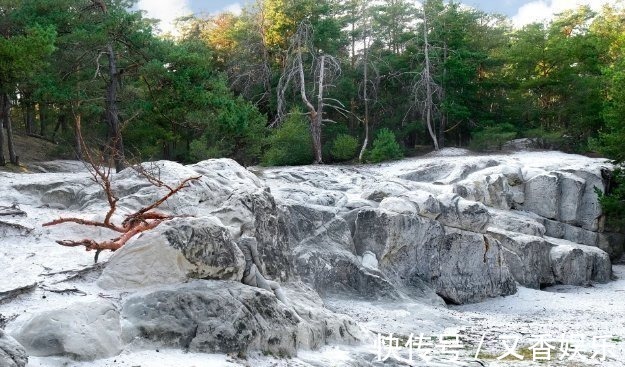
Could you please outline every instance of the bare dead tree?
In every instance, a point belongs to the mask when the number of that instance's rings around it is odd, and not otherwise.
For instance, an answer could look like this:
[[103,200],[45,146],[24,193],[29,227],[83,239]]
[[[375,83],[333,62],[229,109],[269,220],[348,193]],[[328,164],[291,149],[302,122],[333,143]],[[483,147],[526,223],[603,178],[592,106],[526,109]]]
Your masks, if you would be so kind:
[[[198,180],[201,176],[190,177],[183,180],[175,186],[171,186],[162,181],[157,174],[148,170],[140,164],[132,166],[137,173],[156,188],[166,188],[166,193],[152,203],[130,214],[126,215],[124,220],[118,225],[111,220],[117,209],[118,198],[113,191],[112,182],[112,171],[116,154],[105,151],[112,148],[108,145],[104,151],[96,152],[88,148],[80,134],[79,139],[85,159],[84,163],[91,175],[91,179],[100,186],[105,195],[109,208],[102,221],[89,220],[75,217],[60,218],[43,224],[44,227],[69,223],[105,228],[118,233],[119,236],[109,240],[97,241],[93,239],[71,240],[63,240],[55,241],[60,245],[70,247],[78,247],[83,246],[88,251],[95,251],[95,262],[97,262],[99,254],[105,250],[116,251],[132,238],[141,233],[155,228],[162,223],[175,217],[154,211],[161,205],[181,190],[189,186],[191,182]],[[116,145],[112,144],[113,150]]]
[[364,124],[365,134],[363,143],[359,155],[359,162],[363,162],[363,157],[369,142],[369,97],[368,93],[369,81],[369,40],[370,26],[368,17],[368,13],[365,8],[367,5],[363,4],[364,21],[363,42],[364,49],[363,50],[364,54],[363,67],[363,87],[364,117]]
[[428,39],[428,25],[427,14],[424,8],[423,28],[424,46],[423,45],[424,59],[424,65],[422,71],[416,75],[411,86],[412,100],[412,104],[410,108],[417,108],[425,119],[426,125],[433,142],[435,150],[439,150],[438,140],[433,125],[433,118],[437,108],[434,102],[434,96],[440,96],[442,92],[439,84],[434,80],[432,72],[432,66],[430,54],[431,46]]
[[[256,105],[265,104],[269,104],[272,91],[272,81],[271,58],[270,52],[267,46],[266,25],[266,12],[264,3],[261,1],[254,2],[253,14],[245,11],[243,15],[251,18],[249,23],[253,26],[248,31],[249,33],[237,40],[237,57],[230,58],[226,66],[230,87],[238,91],[247,98],[253,101]],[[254,91],[254,86],[262,86],[260,94]]]
[[[306,108],[310,123],[314,160],[314,164],[322,164],[322,154],[321,133],[323,122],[335,122],[324,118],[324,111],[327,106],[346,116],[349,112],[341,102],[335,99],[324,96],[326,89],[331,86],[333,81],[341,75],[341,68],[339,60],[333,56],[322,53],[318,55],[312,43],[312,26],[304,20],[298,27],[297,31],[290,42],[285,70],[279,80],[277,97],[278,101],[277,115],[276,120],[271,124],[274,126],[280,124],[286,115],[286,93],[292,82],[299,87],[299,94]],[[311,69],[305,68],[304,61],[304,55],[309,56]],[[306,78],[307,70],[312,70],[312,82],[308,84]],[[309,99],[309,95],[316,95],[316,101]],[[310,93],[306,89],[311,88]]]

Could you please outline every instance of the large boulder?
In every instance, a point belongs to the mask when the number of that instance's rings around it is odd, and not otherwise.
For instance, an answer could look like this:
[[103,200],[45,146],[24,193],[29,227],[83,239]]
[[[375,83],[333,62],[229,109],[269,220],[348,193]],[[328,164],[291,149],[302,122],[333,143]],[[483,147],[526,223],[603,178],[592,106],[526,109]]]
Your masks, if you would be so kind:
[[418,216],[397,214],[378,209],[374,210],[362,210],[358,213],[353,236],[357,254],[362,255],[368,251],[375,253],[380,271],[400,288],[417,288],[416,294],[423,299],[433,299],[420,281],[424,281],[432,287],[439,296],[452,303],[477,302],[485,298],[513,294],[516,290],[516,286],[504,260],[499,242],[482,234],[445,227],[436,221]]
[[145,233],[116,252],[111,258],[98,281],[98,285],[106,289],[129,289],[155,285],[171,284],[194,278],[204,278],[230,280],[241,280],[245,264],[244,256],[226,228],[214,217],[203,217],[201,218],[179,218],[166,222],[155,229]]
[[23,346],[10,336],[1,329],[0,330],[0,366],[5,367],[25,367],[28,362],[28,356]]
[[618,260],[624,253],[625,238],[624,234],[607,232],[598,232],[590,231],[580,227],[553,220],[543,219],[542,222],[546,230],[545,234],[548,236],[569,241],[575,243],[599,248],[607,253],[612,260]]
[[442,195],[437,198],[441,204],[441,215],[436,219],[447,227],[456,228],[474,232],[485,233],[491,218],[490,214],[485,206],[481,203],[467,200],[457,195]]
[[557,219],[559,212],[559,207],[561,201],[557,175],[549,174],[539,174],[526,182],[525,187],[525,200],[522,207],[523,209],[537,214],[543,217],[551,219]]
[[542,237],[546,234],[546,229],[544,224],[544,219],[536,215],[532,216],[525,212],[495,210],[491,209],[489,211],[491,215],[491,221],[490,225],[491,227],[512,232],[533,236]]
[[576,225],[579,223],[580,213],[580,209],[582,205],[582,200],[586,184],[585,180],[573,174],[565,172],[557,172],[556,175],[557,175],[560,187],[560,194],[561,198],[559,203],[558,218],[560,222]]
[[470,302],[478,302],[489,297],[505,296],[516,293],[516,283],[507,266],[501,244],[492,236],[455,229],[448,228],[442,240],[439,252],[440,275],[430,280],[438,294],[450,303],[459,304]]
[[283,206],[284,215],[288,230],[288,239],[293,251],[295,266],[302,280],[312,286],[321,294],[326,294],[339,292],[348,293],[375,299],[385,297],[398,298],[399,293],[382,274],[363,266],[357,257],[349,226],[345,219],[333,211],[327,208],[310,205],[291,204]]
[[22,345],[30,355],[39,357],[56,356],[68,357],[76,360],[87,361],[114,356],[121,352],[122,346],[120,316],[117,307],[109,301],[99,300],[91,302],[76,303],[65,307],[41,312],[23,320],[18,320],[15,324],[11,324],[10,334]]
[[526,287],[537,289],[548,285],[552,285],[555,281],[553,276],[550,258],[550,251],[553,246],[547,242],[544,238],[520,233],[507,231],[495,228],[491,228],[489,234],[501,243],[503,256],[512,274],[517,282]]
[[[318,311],[307,313],[305,301],[299,298],[294,302],[295,308],[282,304],[272,293],[236,282],[198,280],[185,284],[165,288],[145,294],[130,297],[123,306],[124,335],[125,341],[143,345],[148,344],[163,347],[180,348],[192,352],[225,353],[235,353],[243,355],[252,350],[258,350],[278,356],[295,356],[298,348],[317,348],[325,344],[326,336],[334,334],[334,338],[350,342],[357,340],[349,333],[357,329],[354,323],[343,317],[340,326],[325,319],[313,320]],[[327,328],[333,324],[337,329]],[[331,318],[329,311],[325,316]],[[300,317],[298,313],[307,318]]]
[[380,271],[388,276],[395,284],[409,286],[413,283],[414,278],[425,277],[429,281],[429,277],[438,276],[440,267],[437,246],[444,235],[443,225],[435,221],[415,215],[405,215],[378,209],[365,209],[359,211],[355,220],[353,237],[356,254],[362,256],[367,252],[372,252],[376,257]]
[[591,231],[598,231],[603,229],[600,225],[600,219],[602,215],[602,210],[596,190],[604,193],[606,186],[602,173],[605,167],[600,168],[588,169],[578,169],[571,172],[585,181],[585,185],[583,191],[580,204],[578,211],[579,216],[578,221],[582,228]]
[[573,285],[581,286],[590,284],[594,281],[603,283],[608,282],[611,278],[611,264],[608,254],[598,248],[587,246],[574,244],[567,241],[557,240],[550,240],[554,246],[550,251],[550,260],[552,265],[555,281],[560,284]]

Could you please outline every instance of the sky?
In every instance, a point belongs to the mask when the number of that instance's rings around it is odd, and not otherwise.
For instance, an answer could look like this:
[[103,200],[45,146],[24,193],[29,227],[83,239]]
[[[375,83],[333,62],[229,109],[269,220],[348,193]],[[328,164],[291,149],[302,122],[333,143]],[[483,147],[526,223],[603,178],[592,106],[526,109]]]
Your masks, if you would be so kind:
[[[588,5],[597,10],[605,3],[612,3],[618,0],[486,0],[462,0],[465,4],[475,7],[484,11],[501,13],[509,16],[517,27],[537,21],[545,21],[564,10],[574,8],[580,5]],[[149,18],[161,19],[161,31],[170,32],[174,30],[173,21],[178,17],[195,13],[213,14],[224,11],[239,12],[246,0],[139,0],[138,7],[146,11]]]

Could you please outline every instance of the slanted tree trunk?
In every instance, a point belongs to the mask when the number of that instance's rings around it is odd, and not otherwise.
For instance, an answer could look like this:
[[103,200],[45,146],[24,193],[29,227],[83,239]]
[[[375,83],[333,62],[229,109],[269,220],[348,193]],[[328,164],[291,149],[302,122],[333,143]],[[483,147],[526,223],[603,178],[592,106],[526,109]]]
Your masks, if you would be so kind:
[[119,172],[125,168],[124,146],[121,133],[119,117],[119,111],[117,102],[118,94],[118,88],[120,85],[120,75],[117,68],[116,57],[113,45],[109,43],[107,46],[107,55],[109,63],[109,78],[107,87],[106,102],[106,119],[108,130],[109,141],[108,143],[114,156],[113,157],[116,171]]
[[3,115],[4,125],[7,131],[7,145],[9,153],[9,159],[12,164],[17,165],[19,164],[17,155],[16,155],[14,146],[12,124],[10,113],[11,107],[11,101],[9,95],[6,93],[4,93],[3,98]]

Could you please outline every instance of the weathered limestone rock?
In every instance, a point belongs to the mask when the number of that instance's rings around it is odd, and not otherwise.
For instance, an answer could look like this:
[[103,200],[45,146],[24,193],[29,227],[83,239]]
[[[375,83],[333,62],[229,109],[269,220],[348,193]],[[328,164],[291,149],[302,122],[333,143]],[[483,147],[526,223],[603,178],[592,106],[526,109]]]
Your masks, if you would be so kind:
[[597,247],[607,253],[612,260],[617,260],[623,255],[624,251],[625,237],[623,234],[606,232],[595,232],[591,231],[564,223],[546,219],[542,220],[546,229],[545,235],[588,246]]
[[438,294],[448,302],[459,304],[469,302],[477,302],[489,297],[505,296],[516,293],[516,284],[509,270],[505,260],[501,245],[495,238],[487,235],[448,228],[441,244],[439,257],[440,269],[440,276],[431,280]]
[[128,289],[153,285],[171,284],[193,278],[203,278],[231,280],[241,280],[244,267],[244,257],[226,228],[222,226],[218,219],[213,217],[180,218],[169,221],[146,233],[124,246],[113,255],[98,281],[99,285],[105,289],[116,288]]
[[543,217],[551,219],[556,219],[559,213],[560,201],[560,193],[558,181],[558,177],[550,174],[540,174],[527,181],[525,185],[525,200],[522,207],[523,209],[537,214]]
[[541,237],[507,231],[495,228],[491,228],[489,234],[501,243],[503,252],[504,258],[512,274],[517,282],[526,287],[538,289],[544,286],[555,284],[550,258],[550,251],[553,246],[547,242]]
[[103,300],[98,300],[93,302],[72,304],[63,308],[49,310],[36,314],[25,320],[17,322],[12,328],[11,334],[26,350],[30,355],[42,357],[51,356],[62,356],[82,361],[90,361],[101,358],[105,358],[117,355],[122,350],[121,330],[119,312],[113,303]]
[[594,170],[576,170],[572,173],[584,180],[586,184],[584,188],[579,209],[579,216],[578,221],[582,228],[591,231],[597,231],[601,229],[599,225],[599,220],[602,214],[601,206],[595,189],[605,192],[605,184],[601,175],[601,169],[595,169],[599,172],[594,172]]
[[17,341],[0,329],[0,366],[7,367],[25,367],[28,362],[28,357],[24,348]]
[[443,233],[443,228],[438,222],[414,215],[404,215],[377,209],[365,210],[358,211],[355,221],[353,237],[356,253],[362,256],[368,252],[373,252],[378,262],[378,268],[382,274],[397,286],[411,293],[435,303],[439,301],[430,287],[424,285],[421,280],[429,281],[432,276],[439,274],[438,254],[436,247]]
[[586,181],[572,174],[564,172],[557,172],[556,175],[557,175],[560,187],[560,193],[561,197],[559,203],[558,221],[574,225],[577,225],[580,217],[579,211],[582,204],[582,199],[585,188]]
[[518,165],[495,165],[472,173],[465,179],[457,183],[453,187],[453,192],[468,200],[480,202],[489,207],[508,210],[524,203],[525,199],[524,184],[525,183],[521,169]]
[[511,140],[503,144],[502,150],[509,151],[526,151],[539,148],[539,143],[534,139],[526,138],[517,139]]
[[393,196],[399,196],[409,190],[405,187],[395,182],[375,182],[365,187],[362,196],[363,199],[370,200],[377,202],[381,202],[385,198]]
[[577,245],[572,243],[566,244],[567,241],[549,240],[555,245],[550,252],[550,257],[556,282],[561,284],[572,285],[587,285],[594,281],[604,283],[609,281],[611,276],[611,263],[608,255],[603,251],[597,248],[583,245]]
[[396,197],[387,197],[380,202],[379,208],[382,209],[400,214],[417,214],[419,208],[415,204],[408,200]]
[[[325,344],[326,338],[350,342],[357,340],[351,333],[359,329],[347,318],[337,317],[328,311],[320,312],[319,305],[308,310],[305,299],[293,297],[294,309],[286,306],[278,301],[273,294],[262,289],[247,286],[237,282],[211,281],[195,281],[190,283],[167,288],[129,298],[123,306],[124,337],[127,342],[143,343],[147,342],[158,346],[180,348],[193,352],[208,352],[244,354],[251,350],[258,350],[280,356],[295,356],[298,348],[317,348]],[[302,294],[312,294],[309,290]],[[295,294],[287,293],[289,298]],[[303,318],[296,313],[302,313]]]
[[41,205],[61,209],[79,209],[82,205],[85,193],[84,189],[92,184],[86,177],[73,175],[69,175],[65,178],[51,179],[19,184],[12,187],[20,193],[27,195],[33,199],[33,201]]
[[[422,280],[431,285],[440,296],[453,303],[475,302],[485,298],[511,294],[516,291],[515,283],[502,257],[500,245],[496,240],[477,233],[445,228],[438,222],[423,217],[397,214],[379,210],[363,210],[359,212],[355,223],[354,242],[357,253],[363,254],[367,251],[373,252],[378,260],[380,271],[395,284],[408,288],[422,285],[417,280]],[[428,298],[428,289],[418,288],[420,297]]]
[[376,299],[383,297],[389,297],[396,298],[400,296],[397,291],[381,273],[363,266],[355,254],[355,249],[348,223],[334,212],[326,208],[309,205],[289,205],[284,207],[287,224],[289,240],[292,245],[296,269],[302,280],[311,285],[322,294],[337,292],[345,292]]
[[376,256],[373,252],[369,251],[365,251],[362,255],[362,259],[361,262],[363,266],[369,269],[376,270],[380,271],[379,270],[379,263]]
[[515,232],[532,236],[543,237],[547,230],[543,224],[546,220],[537,216],[534,218],[527,215],[520,214],[519,212],[513,211],[490,210],[491,218],[490,226],[511,232]]
[[437,198],[441,204],[441,215],[436,219],[447,227],[457,228],[475,232],[485,233],[490,221],[490,215],[486,207],[480,203],[466,200],[457,195],[442,195]]

